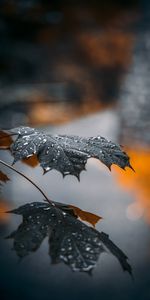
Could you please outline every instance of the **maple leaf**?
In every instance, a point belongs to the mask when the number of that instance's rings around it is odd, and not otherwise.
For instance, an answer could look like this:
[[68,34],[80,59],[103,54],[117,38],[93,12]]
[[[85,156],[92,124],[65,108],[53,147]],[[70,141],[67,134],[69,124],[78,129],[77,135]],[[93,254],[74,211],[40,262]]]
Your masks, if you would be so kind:
[[128,155],[121,149],[121,146],[105,139],[105,138],[100,136],[87,138],[83,137],[76,136],[58,135],[51,135],[41,132],[36,129],[28,127],[19,127],[10,130],[11,134],[16,134],[17,136],[16,140],[12,144],[10,148],[11,152],[14,157],[14,163],[25,158],[28,158],[36,154],[39,162],[45,173],[53,169],[55,169],[61,172],[63,176],[69,175],[75,175],[79,179],[80,174],[82,170],[85,170],[85,165],[88,159],[92,157],[99,159],[103,163],[110,169],[112,164],[116,164],[124,170],[126,166],[132,168],[130,164]]
[[68,204],[61,203],[59,202],[53,201],[54,205],[55,205],[63,210],[63,211],[67,212],[73,216],[89,223],[90,223],[94,228],[98,221],[99,221],[103,218],[102,217],[97,215],[83,210],[75,206]]
[[38,202],[32,202],[34,203],[26,204],[9,212],[18,214],[23,216],[23,222],[19,225],[18,229],[10,234],[7,238],[11,238],[14,239],[14,249],[19,257],[23,257],[36,250],[39,248],[44,238],[47,236],[49,237],[49,254],[51,258],[51,263],[55,264],[58,263],[63,262],[70,267],[73,271],[90,272],[94,269],[101,254],[107,250],[117,257],[123,269],[127,271],[131,274],[132,271],[130,266],[127,261],[127,257],[109,238],[107,234],[99,232],[93,228],[88,226],[77,219],[72,214],[72,210],[68,209],[67,205],[59,204],[57,203],[58,206],[50,206],[49,204]]

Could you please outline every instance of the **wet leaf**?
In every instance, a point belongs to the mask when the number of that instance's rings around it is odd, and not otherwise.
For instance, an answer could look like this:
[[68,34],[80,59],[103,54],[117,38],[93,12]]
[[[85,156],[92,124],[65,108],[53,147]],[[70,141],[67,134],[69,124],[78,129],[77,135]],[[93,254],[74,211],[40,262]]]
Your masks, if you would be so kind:
[[111,241],[109,239],[108,235],[99,232],[93,228],[88,226],[77,219],[72,214],[72,209],[67,211],[67,205],[57,203],[57,206],[50,206],[46,203],[34,202],[20,207],[10,212],[24,216],[23,220],[16,231],[12,232],[8,238],[14,239],[14,249],[19,257],[23,257],[29,254],[29,253],[37,250],[46,236],[49,236],[49,256],[50,254],[52,264],[63,262],[67,265],[74,271],[87,272],[91,273],[97,263],[100,256],[104,251],[108,251],[115,255],[121,264],[124,270],[126,270],[131,274],[131,268],[127,261],[126,255]]
[[56,206],[63,210],[63,211],[68,213],[72,215],[72,216],[76,218],[80,218],[82,220],[87,222],[93,226],[94,228],[95,226],[98,222],[98,221],[102,219],[102,217],[97,215],[83,210],[75,206],[71,205],[64,204],[59,202],[54,202]]
[[128,258],[123,252],[123,251],[116,246],[109,238],[109,235],[103,232],[99,233],[100,238],[103,243],[106,247],[119,261],[123,270],[128,272],[131,276],[132,274],[132,269],[130,265],[127,260]]
[[103,163],[110,169],[112,164],[116,164],[123,169],[126,167],[132,168],[130,164],[128,155],[123,151],[120,146],[107,140],[103,137],[100,136],[87,138],[75,136],[59,135],[48,135],[37,130],[33,128],[27,127],[19,127],[11,130],[10,132],[18,135],[17,139],[13,143],[10,148],[11,152],[14,157],[14,163],[25,158],[28,158],[35,154],[36,154],[44,173],[49,171],[55,169],[62,173],[63,176],[69,175],[74,175],[79,179],[80,174],[82,170],[85,170],[85,166],[88,159],[92,157],[99,159]]

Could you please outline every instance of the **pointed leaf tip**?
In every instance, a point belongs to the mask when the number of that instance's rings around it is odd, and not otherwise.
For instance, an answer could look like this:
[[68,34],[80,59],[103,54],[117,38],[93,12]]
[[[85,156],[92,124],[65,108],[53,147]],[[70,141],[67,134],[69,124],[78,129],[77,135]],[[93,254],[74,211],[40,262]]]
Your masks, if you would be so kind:
[[135,170],[129,162],[129,167],[135,174]]

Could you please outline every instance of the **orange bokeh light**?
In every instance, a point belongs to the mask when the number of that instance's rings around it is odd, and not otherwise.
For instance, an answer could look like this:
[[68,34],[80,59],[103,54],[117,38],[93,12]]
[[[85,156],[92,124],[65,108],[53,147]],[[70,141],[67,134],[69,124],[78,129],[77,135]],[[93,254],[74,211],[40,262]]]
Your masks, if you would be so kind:
[[130,204],[127,209],[127,217],[132,219],[136,219],[140,218],[144,216],[147,222],[150,223],[150,150],[148,149],[136,148],[135,150],[130,148],[126,150],[131,159],[131,163],[134,169],[135,169],[135,174],[131,169],[127,168],[125,173],[114,165],[113,168],[115,171],[119,184],[124,188],[129,190],[133,192],[135,196],[135,202]]

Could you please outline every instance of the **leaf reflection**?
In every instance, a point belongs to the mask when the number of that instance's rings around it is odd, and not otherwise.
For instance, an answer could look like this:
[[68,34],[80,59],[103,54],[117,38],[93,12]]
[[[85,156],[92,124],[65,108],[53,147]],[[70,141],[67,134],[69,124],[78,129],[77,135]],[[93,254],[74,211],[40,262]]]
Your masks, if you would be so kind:
[[110,240],[108,235],[102,232],[101,233],[80,221],[73,215],[73,211],[68,209],[65,205],[49,206],[49,204],[38,202],[34,202],[20,207],[9,212],[18,214],[23,216],[23,220],[16,231],[12,232],[7,238],[13,238],[14,249],[19,257],[23,257],[27,255],[31,252],[36,251],[40,246],[45,237],[49,236],[49,254],[51,258],[51,263],[55,264],[58,263],[63,262],[67,265],[74,271],[86,272],[91,273],[97,263],[101,253],[108,251],[114,255],[119,261],[123,269],[131,274],[132,274],[132,270],[127,261],[127,256]]

